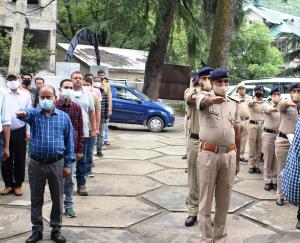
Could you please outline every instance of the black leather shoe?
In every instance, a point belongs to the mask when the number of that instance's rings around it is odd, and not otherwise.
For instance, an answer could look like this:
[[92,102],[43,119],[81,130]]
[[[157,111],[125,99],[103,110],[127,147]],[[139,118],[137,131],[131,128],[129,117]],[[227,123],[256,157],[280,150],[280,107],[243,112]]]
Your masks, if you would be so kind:
[[242,162],[246,162],[244,163],[248,162],[248,160],[242,157],[243,158],[240,158],[241,163]]
[[60,231],[55,231],[51,232],[51,240],[52,240],[58,243],[65,243],[66,241],[65,237],[62,235]]
[[277,183],[273,183],[275,184],[272,184],[272,189],[276,191],[277,189]]
[[269,191],[272,189],[272,184],[270,183],[266,183],[264,187],[264,190]]
[[184,160],[187,159],[187,154],[186,154],[182,156],[183,161]]
[[276,204],[279,206],[283,206],[284,204],[284,200],[282,199],[276,199]]
[[248,173],[250,174],[254,174],[255,172],[255,168],[249,168]]
[[260,169],[259,168],[255,168],[255,173],[260,174],[262,173]]
[[185,221],[185,225],[186,227],[190,227],[194,225],[194,224],[197,220],[197,216],[189,216]]
[[26,243],[35,243],[41,240],[42,240],[43,236],[41,232],[37,231],[33,232],[31,236],[28,238],[27,237]]
[[300,221],[298,221],[295,227],[296,227],[296,229],[300,230]]

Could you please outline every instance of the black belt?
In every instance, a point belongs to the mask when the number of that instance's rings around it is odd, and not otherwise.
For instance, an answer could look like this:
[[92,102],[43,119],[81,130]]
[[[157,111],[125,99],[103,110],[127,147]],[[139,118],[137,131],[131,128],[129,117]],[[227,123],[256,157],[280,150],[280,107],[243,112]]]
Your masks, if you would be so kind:
[[258,121],[250,120],[251,125],[252,124],[259,125],[263,125],[264,121],[260,120]]
[[283,138],[288,139],[288,138],[286,134],[279,131],[279,132],[278,136]]
[[194,133],[191,133],[190,136],[191,139],[199,140],[199,135]]
[[38,158],[33,155],[31,155],[31,158],[36,161],[39,162],[46,164],[50,164],[63,159],[64,157],[63,155],[56,158],[51,159],[41,158],[43,159],[39,158]]
[[279,131],[271,129],[265,128],[264,127],[264,131],[268,133],[277,134],[278,132]]

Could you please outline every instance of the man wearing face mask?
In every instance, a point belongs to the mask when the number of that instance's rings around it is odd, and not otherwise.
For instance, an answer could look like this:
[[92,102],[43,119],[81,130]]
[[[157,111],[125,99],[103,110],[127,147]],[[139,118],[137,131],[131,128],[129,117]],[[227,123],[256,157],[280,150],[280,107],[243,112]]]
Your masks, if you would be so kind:
[[32,104],[33,107],[37,107],[38,105],[39,98],[38,97],[39,95],[37,89],[36,89],[31,86],[32,80],[32,75],[29,73],[23,73],[22,78],[22,85],[23,89],[29,91],[31,96]]
[[97,135],[96,122],[95,109],[93,97],[91,92],[83,90],[83,85],[85,82],[83,79],[82,74],[78,71],[76,71],[71,74],[71,79],[73,83],[73,90],[72,100],[80,106],[82,110],[83,121],[84,141],[84,149],[85,153],[84,154],[83,159],[77,161],[76,166],[77,193],[81,196],[87,196],[88,192],[86,188],[86,181],[85,176],[87,172],[87,167],[86,163],[88,162],[90,154],[94,147],[96,135]]
[[26,123],[16,118],[15,112],[22,110],[31,106],[31,98],[28,92],[20,89],[20,79],[18,74],[9,74],[7,77],[7,82],[8,90],[6,96],[6,101],[8,102],[11,114],[11,131],[9,147],[10,151],[10,157],[3,161],[2,166],[2,174],[5,185],[5,187],[0,193],[2,195],[6,195],[14,192],[16,196],[21,196],[23,193],[22,189],[22,185],[24,181],[25,173],[26,149],[26,134],[29,134],[29,126],[26,126]]
[[188,198],[187,202],[188,202],[189,215],[185,222],[185,226],[189,227],[194,225],[197,220],[198,208],[199,194],[198,196],[197,173],[197,160],[199,145],[199,118],[198,111],[196,105],[196,100],[197,96],[201,93],[210,92],[211,88],[210,78],[210,73],[213,69],[209,67],[201,67],[193,79],[193,86],[186,91],[185,95],[185,99],[187,110],[189,125],[187,128],[187,135],[188,139],[187,146],[188,177],[188,181],[189,189]]
[[[65,79],[61,81],[59,90],[60,92],[60,98],[55,101],[55,107],[60,110],[63,111],[69,115],[73,127],[74,133],[74,148],[76,156],[77,161],[83,159],[83,149],[84,143],[82,114],[81,107],[75,103],[71,100],[73,88],[73,82],[69,79]],[[78,216],[73,209],[73,189],[72,174],[70,174],[65,176],[64,192],[65,196],[64,205],[65,211],[65,215],[69,218],[74,218]],[[71,166],[74,167],[74,162]]]
[[61,233],[60,229],[62,225],[63,200],[64,184],[64,176],[71,174],[71,164],[75,161],[74,146],[74,133],[69,116],[65,113],[55,108],[54,104],[55,100],[55,90],[52,86],[46,85],[40,89],[39,98],[39,108],[31,109],[26,109],[16,113],[19,119],[30,124],[32,135],[30,145],[31,157],[28,169],[29,180],[31,196],[31,211],[32,235],[26,241],[26,243],[35,243],[43,238],[43,224],[42,209],[44,201],[44,193],[46,182],[48,182],[52,201],[52,205],[50,221],[51,233],[51,240],[62,243],[66,242],[65,238]]
[[259,168],[259,163],[261,159],[262,149],[262,136],[264,120],[264,112],[263,108],[265,105],[265,101],[262,100],[263,94],[263,85],[257,84],[254,89],[255,95],[248,103],[250,115],[249,134],[249,165],[250,167],[248,171],[251,174],[256,173],[261,174],[261,170]]
[[275,154],[275,141],[278,131],[280,120],[280,115],[278,107],[279,102],[281,96],[280,87],[276,86],[271,89],[270,93],[272,100],[265,104],[264,111],[264,131],[262,135],[262,151],[264,155],[264,179],[265,183],[264,190],[269,191],[272,189],[277,190],[277,162]]
[[239,83],[237,86],[237,93],[236,95],[239,101],[239,110],[241,122],[240,125],[240,134],[241,138],[240,155],[240,161],[243,162],[248,162],[248,161],[245,157],[245,148],[248,136],[249,128],[249,116],[250,116],[249,112],[248,103],[247,103],[251,98],[250,96],[246,94],[246,87],[244,83]]
[[[208,94],[200,94],[197,98],[197,105],[199,109],[199,138],[200,140],[197,163],[197,168],[199,195],[199,220],[201,236],[200,242],[225,242],[227,235],[225,228],[227,212],[229,206],[233,182],[235,175],[239,172],[240,148],[240,134],[239,129],[240,117],[238,109],[238,101],[233,98],[226,95],[226,92],[229,85],[228,69],[224,68],[217,68],[211,72],[210,77],[213,91]],[[214,220],[211,219],[211,208],[214,195],[215,197],[215,209]]]
[[298,106],[300,101],[300,83],[292,83],[289,88],[289,91],[291,96],[291,100],[286,99],[279,102],[280,119],[279,132],[276,138],[275,143],[275,152],[277,160],[277,188],[276,194],[277,196],[276,203],[279,207],[284,205],[284,195],[282,191],[281,184],[281,176],[280,174],[285,165],[290,144],[286,134],[294,134],[297,118],[299,114]]

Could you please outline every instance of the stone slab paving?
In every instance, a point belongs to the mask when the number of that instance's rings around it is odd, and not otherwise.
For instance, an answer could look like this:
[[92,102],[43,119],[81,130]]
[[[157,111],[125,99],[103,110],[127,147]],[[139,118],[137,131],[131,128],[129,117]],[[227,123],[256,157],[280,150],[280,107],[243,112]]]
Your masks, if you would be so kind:
[[[198,222],[195,226],[189,228],[184,226],[184,222],[186,218],[186,213],[169,213],[165,214],[158,215],[150,219],[146,220],[135,226],[130,227],[142,235],[146,235],[151,237],[153,239],[149,242],[172,243],[183,243],[181,242],[199,243],[200,234]],[[229,215],[227,221],[228,229],[228,243],[242,243],[246,242],[261,243],[266,243],[272,237],[274,233],[272,231],[259,226],[238,216],[234,215]],[[256,235],[255,239],[252,238]]]
[[[249,174],[248,172],[249,166],[247,164],[243,163],[241,163],[240,167],[240,171],[237,176],[237,178],[243,179],[256,180],[263,180],[263,174]],[[262,166],[261,169],[262,171]]]
[[105,159],[96,159],[95,162],[95,167],[91,170],[95,173],[108,174],[114,174],[135,175],[143,175],[156,171],[163,169],[163,168],[157,165],[152,164],[147,161],[135,160],[127,160]]
[[166,169],[166,170],[155,172],[148,175],[150,177],[165,184],[169,185],[173,185],[186,186],[187,184],[187,173],[182,169]]
[[28,209],[14,208],[4,207],[0,206],[0,240],[30,231],[31,230],[30,219],[30,210]]
[[181,156],[186,153],[186,147],[184,146],[167,146],[159,148],[154,149],[154,150],[167,155],[176,155]]
[[[130,159],[134,160],[138,159],[143,160],[154,158],[160,156],[162,156],[162,153],[157,152],[157,151],[132,149],[117,149],[113,150],[107,150],[103,151],[104,157],[110,159]],[[95,156],[95,159],[97,159],[97,156]]]
[[[186,199],[188,194],[188,187],[170,186],[168,187],[164,186],[147,193],[142,197],[146,199],[161,207],[174,212],[186,212],[188,211],[186,203]],[[232,194],[230,206],[228,212],[232,213],[249,204],[254,201],[251,198],[246,196],[239,193],[233,192]],[[214,206],[212,206],[212,210],[214,213]],[[214,201],[213,203],[212,205],[214,205]]]
[[[127,140],[123,139],[125,140],[118,140],[112,144],[113,148],[134,149],[150,149],[159,148],[164,146],[168,146],[166,144],[161,142],[149,140],[138,140],[138,143],[137,140]],[[110,149],[110,146],[107,146],[107,149]]]
[[[28,207],[31,205],[30,196],[30,191],[29,184],[25,182],[24,184],[23,182],[23,195],[21,196],[16,196],[13,194],[11,194],[3,196],[0,195],[0,205],[20,206],[24,207]],[[45,188],[45,193],[44,198],[45,202],[50,201],[50,195],[48,187]],[[1,180],[0,186],[1,188],[4,187],[4,184]],[[1,211],[0,213],[1,215]]]
[[172,168],[183,168],[183,169],[187,168],[187,160],[183,160],[181,157],[183,156],[178,156],[179,155],[175,156],[163,156],[155,159],[151,159],[150,161],[157,164],[167,167]]
[[[286,231],[297,231],[295,228],[297,212],[298,208],[293,205],[287,203],[281,207],[276,205],[274,201],[261,201],[254,204],[243,212],[242,215],[264,224],[269,225],[279,230]],[[299,243],[300,241],[300,232],[299,234]]]
[[[114,227],[118,228],[127,227],[154,215],[160,213],[160,211],[153,207],[148,205],[141,201],[133,197],[113,197],[109,196],[97,197],[92,196],[86,197],[74,197],[74,208],[78,216],[76,219],[64,218],[63,225],[68,226],[78,226],[101,227]],[[49,223],[49,217],[51,208],[51,204],[49,204],[44,206],[44,214],[45,218]]]
[[125,196],[133,196],[152,190],[161,186],[161,184],[149,178],[140,176],[124,175],[101,175],[97,174],[92,178],[88,178],[88,189],[90,195],[96,195],[100,196],[104,195]]
[[234,184],[233,189],[233,191],[239,192],[243,194],[245,194],[251,197],[253,197],[257,199],[267,200],[271,200],[276,198],[276,195],[274,190],[269,191],[265,191],[263,188],[264,186],[264,182],[261,180],[244,180]]
[[170,138],[161,139],[160,142],[168,145],[177,146],[182,145],[180,146],[185,146],[187,144],[187,140],[184,138],[172,138],[174,137]]

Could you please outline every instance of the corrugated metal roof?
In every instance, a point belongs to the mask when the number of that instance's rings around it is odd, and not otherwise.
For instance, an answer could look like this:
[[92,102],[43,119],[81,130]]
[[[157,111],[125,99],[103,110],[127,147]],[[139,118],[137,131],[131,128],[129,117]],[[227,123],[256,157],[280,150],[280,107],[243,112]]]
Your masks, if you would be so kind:
[[300,37],[300,27],[293,25],[295,24],[287,23],[284,23],[277,25],[271,28],[270,35],[274,37],[282,33],[292,33]]
[[293,20],[295,25],[296,25],[300,26],[300,17],[292,15],[278,11],[270,9],[263,7],[257,7],[253,5],[249,5],[244,8],[245,13],[246,12],[250,10],[251,10],[255,12],[263,18],[268,22],[274,24],[281,24],[282,22],[291,21]]
[[[108,47],[99,47],[101,62],[101,66],[107,66],[112,69],[140,70],[145,70],[145,64],[147,59],[148,53],[147,51],[135,50],[131,49],[127,49]],[[96,60],[94,48],[92,45],[77,45],[76,50],[75,48],[74,56],[83,62],[90,66],[96,66]],[[65,50],[68,50],[69,44],[65,43],[59,43],[57,44]]]

